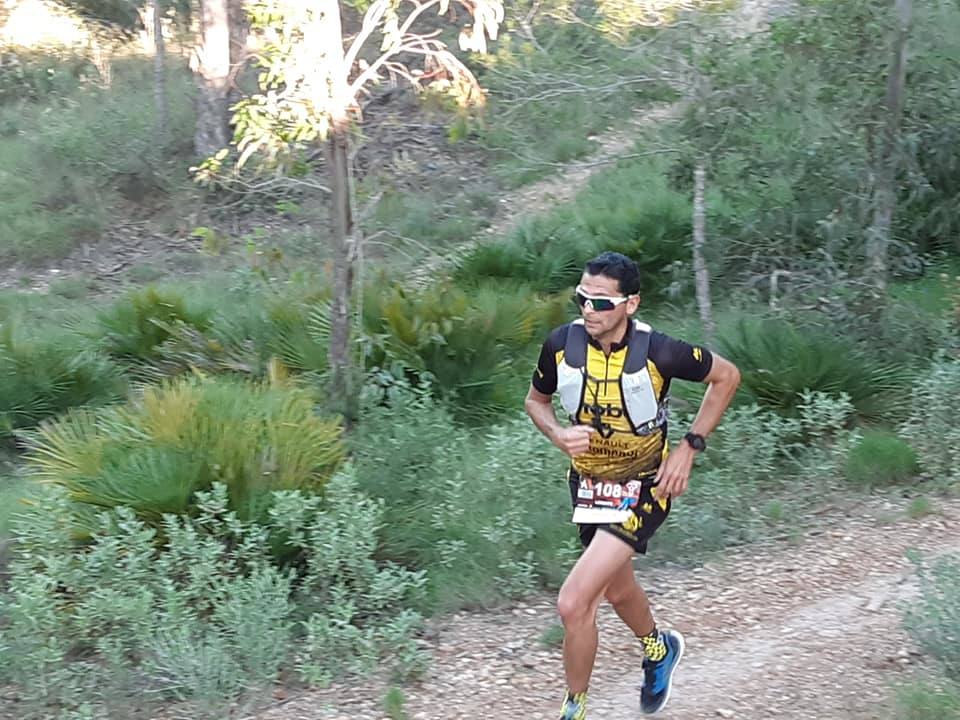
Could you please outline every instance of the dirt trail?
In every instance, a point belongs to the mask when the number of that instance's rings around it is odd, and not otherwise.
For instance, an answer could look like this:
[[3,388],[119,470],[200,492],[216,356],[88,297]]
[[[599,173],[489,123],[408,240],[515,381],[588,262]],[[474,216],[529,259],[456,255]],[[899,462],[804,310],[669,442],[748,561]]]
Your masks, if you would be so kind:
[[[815,529],[793,543],[783,541],[732,549],[728,557],[691,570],[675,568],[651,569],[639,561],[637,577],[651,595],[660,625],[679,628],[686,636],[687,648],[668,708],[659,716],[667,720],[734,718],[745,720],[889,720],[891,689],[922,659],[902,627],[903,604],[916,589],[913,566],[904,553],[913,548],[927,557],[960,550],[960,500],[939,501],[937,513],[916,520],[905,516],[906,499],[897,504],[879,499],[829,511]],[[564,685],[559,649],[544,647],[539,638],[556,622],[552,596],[543,596],[497,612],[462,613],[436,621],[427,641],[433,662],[423,682],[404,689],[406,713],[411,720],[465,720],[488,716],[507,719],[554,720]],[[599,617],[601,643],[590,694],[590,720],[636,720],[641,649],[607,606]],[[385,677],[357,685],[347,684],[293,698],[257,715],[257,720],[334,720],[387,718],[381,702],[388,687]]]

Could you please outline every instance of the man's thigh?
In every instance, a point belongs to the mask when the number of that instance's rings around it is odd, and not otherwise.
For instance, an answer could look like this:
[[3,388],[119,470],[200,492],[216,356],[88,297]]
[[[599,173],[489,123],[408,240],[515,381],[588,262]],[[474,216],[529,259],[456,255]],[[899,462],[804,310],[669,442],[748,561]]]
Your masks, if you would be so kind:
[[575,565],[566,579],[560,593],[572,593],[583,602],[593,602],[598,600],[612,581],[621,576],[624,564],[629,566],[634,550],[631,546],[611,533],[601,532],[596,534]]

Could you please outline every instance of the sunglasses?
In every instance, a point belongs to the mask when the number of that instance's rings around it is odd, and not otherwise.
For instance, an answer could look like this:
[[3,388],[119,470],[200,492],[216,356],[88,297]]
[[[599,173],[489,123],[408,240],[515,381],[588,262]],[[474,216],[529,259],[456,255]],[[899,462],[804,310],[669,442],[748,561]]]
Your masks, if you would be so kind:
[[600,312],[604,312],[613,310],[619,305],[627,301],[632,296],[619,296],[615,297],[591,295],[582,290],[582,288],[579,284],[575,289],[574,298],[580,308],[584,308],[589,306],[589,309]]

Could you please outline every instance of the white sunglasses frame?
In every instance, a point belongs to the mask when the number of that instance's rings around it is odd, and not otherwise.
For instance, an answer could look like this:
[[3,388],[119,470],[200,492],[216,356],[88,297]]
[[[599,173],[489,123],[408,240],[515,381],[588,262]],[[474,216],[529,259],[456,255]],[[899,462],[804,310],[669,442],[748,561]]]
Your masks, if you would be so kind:
[[[590,309],[593,310],[592,300],[603,300],[611,302],[615,308],[632,298],[635,295],[619,296],[614,296],[592,295],[582,289],[582,285],[578,284],[574,289],[575,296],[580,295],[584,297],[590,304]],[[584,303],[581,307],[586,308],[588,304]],[[604,312],[599,310],[596,312]]]

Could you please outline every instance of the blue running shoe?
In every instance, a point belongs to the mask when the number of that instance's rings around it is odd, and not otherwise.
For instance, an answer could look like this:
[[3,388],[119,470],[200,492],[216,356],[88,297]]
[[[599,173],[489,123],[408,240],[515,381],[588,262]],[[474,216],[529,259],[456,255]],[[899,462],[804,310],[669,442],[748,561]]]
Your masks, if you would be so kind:
[[667,650],[666,654],[660,661],[653,661],[648,658],[643,661],[643,679],[641,685],[641,709],[644,714],[653,714],[658,712],[666,705],[670,695],[674,672],[683,654],[684,648],[684,641],[682,635],[676,630],[662,631],[662,638]]

